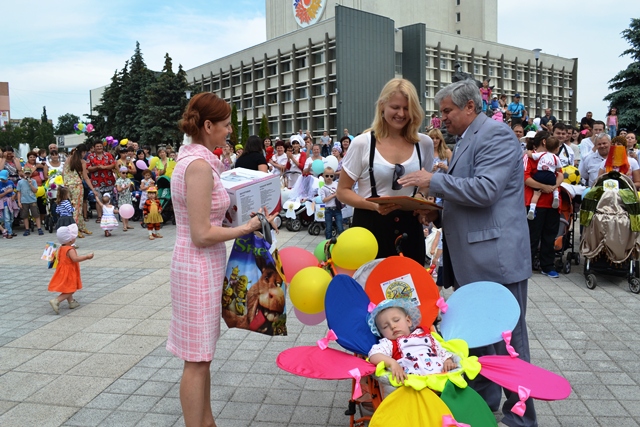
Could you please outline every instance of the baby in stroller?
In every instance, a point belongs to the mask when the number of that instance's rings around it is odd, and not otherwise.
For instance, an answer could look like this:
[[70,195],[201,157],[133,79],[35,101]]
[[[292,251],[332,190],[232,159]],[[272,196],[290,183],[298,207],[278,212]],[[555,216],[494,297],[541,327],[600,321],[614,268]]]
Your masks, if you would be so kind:
[[386,368],[390,369],[394,379],[403,384],[408,374],[425,375],[451,371],[457,367],[452,354],[444,349],[440,344],[430,333],[426,332],[419,326],[421,319],[420,310],[409,298],[386,300],[377,305],[368,318],[368,322],[374,335],[384,337],[369,351],[369,361],[376,366],[383,361]]

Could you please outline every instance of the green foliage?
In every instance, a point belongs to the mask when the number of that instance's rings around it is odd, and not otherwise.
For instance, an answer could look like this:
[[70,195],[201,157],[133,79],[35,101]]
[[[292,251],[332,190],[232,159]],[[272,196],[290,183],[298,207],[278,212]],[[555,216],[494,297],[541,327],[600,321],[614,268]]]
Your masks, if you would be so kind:
[[74,125],[80,122],[80,118],[73,114],[68,113],[58,117],[58,121],[55,127],[54,131],[56,135],[66,135],[71,134],[75,132]]
[[[40,124],[37,130],[34,142],[34,145],[31,145],[31,148],[37,147],[46,149],[49,145],[56,142],[54,134],[54,128],[52,124],[47,121]],[[45,115],[46,118],[46,112]]]
[[24,136],[25,132],[23,128],[16,126],[9,122],[5,124],[4,130],[0,130],[0,147],[10,146],[17,150],[19,148],[19,144],[24,141]]
[[[128,79],[128,61],[126,61],[123,69],[119,72],[115,71],[110,83],[105,89],[102,96],[100,105],[98,105],[96,109],[99,114],[91,116],[91,121],[94,125],[96,129],[93,134],[95,137],[102,138],[116,134],[117,112],[119,104],[120,95],[122,91],[122,82],[126,75]],[[105,116],[107,119],[105,122]]]
[[41,123],[48,123],[48,119],[46,110],[46,106],[43,106],[43,112],[41,116]]
[[240,143],[244,146],[246,143],[249,137],[249,127],[247,118],[246,114],[244,114],[242,119],[241,132],[241,141]]
[[618,108],[618,119],[619,127],[626,127],[632,129],[636,129],[640,121],[640,19],[636,18],[632,18],[631,23],[628,29],[622,31],[622,35],[629,43],[631,47],[623,52],[620,56],[629,55],[634,61],[625,69],[616,74],[609,82],[609,89],[614,90],[603,99],[609,101],[611,106]]
[[235,104],[233,104],[231,112],[231,120],[232,130],[231,134],[229,138],[233,146],[234,146],[239,143],[238,142],[238,134],[239,130],[238,117],[238,113]]
[[185,91],[189,89],[186,79],[186,74],[180,66],[178,74],[174,73],[172,66],[172,60],[168,53],[165,56],[165,64],[163,70],[154,83],[148,86],[145,97],[144,110],[142,117],[142,142],[151,146],[168,145],[174,146],[183,139],[177,125],[187,102]]
[[33,118],[23,118],[20,124],[20,128],[22,129],[23,140],[20,142],[28,144],[32,148],[36,146],[36,138],[39,132],[41,121]]
[[259,129],[258,136],[263,140],[268,137],[270,136],[269,126],[268,121],[266,114],[263,113]]

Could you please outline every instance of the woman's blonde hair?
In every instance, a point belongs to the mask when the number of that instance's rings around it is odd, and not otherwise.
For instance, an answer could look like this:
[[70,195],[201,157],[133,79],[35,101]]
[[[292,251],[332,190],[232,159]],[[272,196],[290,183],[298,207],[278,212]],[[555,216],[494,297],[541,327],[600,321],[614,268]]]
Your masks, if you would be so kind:
[[437,148],[438,158],[443,159],[447,158],[447,150],[448,148],[444,140],[442,132],[438,129],[432,129],[428,134],[434,141],[437,137],[440,141],[440,142]]
[[402,136],[408,141],[415,143],[419,142],[418,131],[424,119],[425,115],[424,111],[420,105],[418,96],[414,85],[406,79],[394,78],[387,83],[382,90],[376,103],[376,107],[374,119],[370,130],[375,131],[377,138],[385,138],[389,135],[388,125],[383,116],[383,110],[385,106],[394,95],[400,93],[408,100],[408,109],[409,121],[402,131]]

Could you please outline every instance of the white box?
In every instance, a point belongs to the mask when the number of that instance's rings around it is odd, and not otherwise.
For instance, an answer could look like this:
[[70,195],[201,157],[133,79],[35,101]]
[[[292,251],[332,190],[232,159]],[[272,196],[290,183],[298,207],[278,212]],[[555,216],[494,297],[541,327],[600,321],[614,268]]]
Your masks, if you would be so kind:
[[241,168],[235,168],[221,174],[222,183],[230,198],[230,206],[223,222],[223,226],[237,226],[249,221],[251,212],[256,212],[265,205],[270,214],[280,209],[280,189],[281,185],[280,176],[264,172]]

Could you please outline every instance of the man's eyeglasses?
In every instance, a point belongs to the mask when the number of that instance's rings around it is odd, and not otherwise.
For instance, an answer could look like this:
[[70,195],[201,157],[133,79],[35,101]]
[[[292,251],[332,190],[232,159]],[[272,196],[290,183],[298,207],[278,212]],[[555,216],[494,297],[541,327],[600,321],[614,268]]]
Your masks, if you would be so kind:
[[335,176],[333,175],[324,175],[325,178],[332,178]]
[[399,179],[404,175],[405,171],[405,169],[403,165],[399,164],[395,164],[394,167],[394,172],[393,176],[392,189],[395,190],[400,190],[404,187],[402,185],[398,183],[398,179]]

